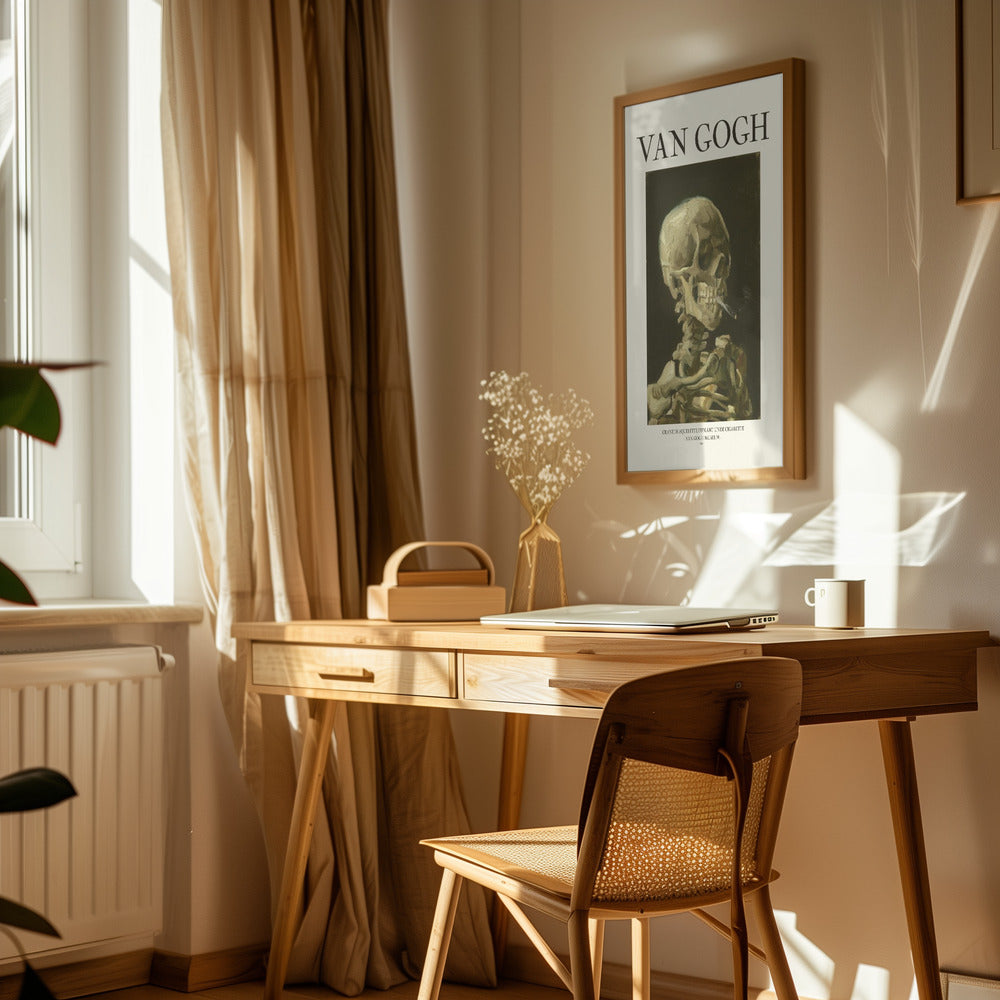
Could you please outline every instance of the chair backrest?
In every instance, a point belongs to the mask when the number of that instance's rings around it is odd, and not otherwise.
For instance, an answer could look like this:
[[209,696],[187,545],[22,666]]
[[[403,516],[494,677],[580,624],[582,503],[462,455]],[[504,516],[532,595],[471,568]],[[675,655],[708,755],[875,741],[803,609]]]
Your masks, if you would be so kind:
[[796,660],[773,657],[753,657],[668,670],[620,685],[608,699],[596,735],[582,803],[574,907],[604,902],[630,903],[711,894],[742,895],[740,885],[758,876],[768,878],[786,779],[801,710],[801,668]]

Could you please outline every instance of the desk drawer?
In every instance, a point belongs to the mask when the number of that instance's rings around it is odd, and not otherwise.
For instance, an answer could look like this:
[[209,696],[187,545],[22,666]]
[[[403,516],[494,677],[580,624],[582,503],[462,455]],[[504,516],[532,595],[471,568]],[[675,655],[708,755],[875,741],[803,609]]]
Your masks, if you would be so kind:
[[611,690],[625,681],[662,670],[663,663],[630,663],[597,660],[593,657],[563,657],[525,656],[514,658],[508,656],[470,653],[464,656],[464,696],[466,700],[530,705],[602,708]]
[[253,642],[252,648],[252,674],[254,684],[263,687],[283,687],[316,691],[335,691],[454,698],[457,690],[455,663],[455,654],[446,651],[381,649],[362,647]]

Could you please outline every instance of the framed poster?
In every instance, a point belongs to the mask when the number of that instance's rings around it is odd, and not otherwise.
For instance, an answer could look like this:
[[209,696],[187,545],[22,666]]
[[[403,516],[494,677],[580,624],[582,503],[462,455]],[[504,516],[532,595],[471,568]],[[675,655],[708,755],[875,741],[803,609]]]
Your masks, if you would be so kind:
[[717,483],[804,478],[803,329],[804,314],[803,133],[804,62],[792,59],[616,98],[615,104],[618,483]]
[[956,45],[957,203],[976,204],[1000,199],[1000,0],[956,0]]

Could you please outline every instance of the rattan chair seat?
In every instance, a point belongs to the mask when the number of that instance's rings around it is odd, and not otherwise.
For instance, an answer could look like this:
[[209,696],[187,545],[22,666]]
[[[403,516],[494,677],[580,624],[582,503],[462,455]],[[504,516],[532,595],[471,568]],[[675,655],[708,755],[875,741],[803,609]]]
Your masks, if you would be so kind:
[[[661,827],[649,822],[620,822],[615,824],[614,839],[618,842],[612,863],[599,871],[594,902],[625,903],[640,899],[649,901],[696,898],[728,892],[732,859],[731,843],[723,839],[722,843],[686,833],[665,836]],[[567,826],[524,829],[425,840],[421,843],[443,853],[472,862],[494,872],[568,899],[571,894],[576,871],[578,828]],[[645,882],[642,893],[636,891],[636,874],[651,867],[658,874],[655,883]],[[757,880],[756,873],[746,871],[744,884],[748,891]],[[652,852],[657,855],[655,866],[647,863]],[[632,870],[626,859],[639,857]]]
[[548,892],[568,898],[571,894],[576,870],[577,825],[494,832],[427,840],[420,842],[438,851],[470,861],[499,874],[515,878]]

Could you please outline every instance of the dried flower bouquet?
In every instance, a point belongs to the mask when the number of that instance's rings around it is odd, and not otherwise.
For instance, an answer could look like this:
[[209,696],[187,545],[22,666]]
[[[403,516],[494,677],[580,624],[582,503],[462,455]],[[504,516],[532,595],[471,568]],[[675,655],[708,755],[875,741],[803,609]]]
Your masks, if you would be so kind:
[[480,398],[492,408],[483,432],[488,443],[487,454],[491,455],[532,520],[519,541],[518,559],[510,605],[512,610],[564,605],[567,599],[559,539],[546,522],[550,511],[565,489],[577,479],[591,457],[571,441],[573,432],[593,421],[592,407],[573,390],[546,396],[523,373],[513,376],[502,370],[483,380]]

